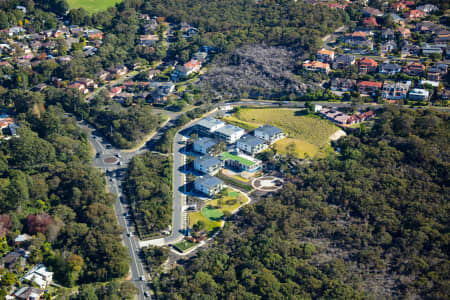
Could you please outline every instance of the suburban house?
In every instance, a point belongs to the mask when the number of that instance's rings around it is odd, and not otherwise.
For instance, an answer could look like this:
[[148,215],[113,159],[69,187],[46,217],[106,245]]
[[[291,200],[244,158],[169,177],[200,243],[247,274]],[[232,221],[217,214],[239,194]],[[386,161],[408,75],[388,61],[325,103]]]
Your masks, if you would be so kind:
[[331,82],[331,90],[336,91],[342,91],[344,92],[354,90],[356,87],[356,80],[343,78],[333,78]]
[[425,70],[425,66],[421,64],[421,63],[417,61],[409,64],[403,68],[403,72],[408,75],[411,76],[418,76],[423,75],[423,74]]
[[122,76],[127,74],[128,70],[128,68],[126,66],[122,65],[120,66],[114,67],[109,69],[108,71],[112,74],[118,76]]
[[8,270],[12,270],[18,265],[25,265],[25,259],[23,258],[25,255],[25,251],[20,248],[13,251],[4,256],[1,261],[1,267],[3,268],[7,268]]
[[159,36],[157,35],[148,34],[144,35],[140,35],[139,39],[139,43],[140,45],[149,47],[151,46],[159,40]]
[[38,265],[34,267],[23,277],[23,279],[28,281],[34,283],[42,289],[46,289],[49,286],[53,279],[53,272],[48,271],[48,269],[43,265]]
[[328,108],[324,108],[320,110],[320,114],[331,121],[343,125],[350,125],[364,121],[365,121],[371,118],[375,115],[373,111],[369,111],[362,113],[361,113],[354,115],[349,115],[333,109]]
[[394,75],[400,72],[401,72],[401,66],[397,64],[393,63],[383,63],[385,64],[381,64],[379,68],[379,73],[390,75]]
[[411,85],[410,81],[404,83],[400,82],[391,82],[385,81],[383,84],[382,92],[381,96],[386,99],[393,100],[397,100],[406,99],[407,94],[409,89]]
[[397,31],[403,39],[407,39],[411,37],[411,32],[409,28],[401,27],[397,30]]
[[177,69],[179,77],[186,77],[193,73],[199,72],[201,68],[202,65],[200,61],[196,60],[191,60],[187,62],[182,66]]
[[192,59],[197,61],[201,61],[199,62],[204,63],[206,60],[208,56],[208,53],[207,52],[199,51],[200,52],[196,52],[192,54]]
[[196,124],[196,126],[199,132],[205,134],[211,134],[215,132],[218,129],[225,126],[225,123],[220,120],[213,118],[209,117],[201,120]]
[[411,45],[408,41],[404,41],[402,42],[401,51],[401,57],[414,56],[418,56],[420,53],[420,47],[416,45]]
[[325,63],[330,63],[334,60],[335,54],[335,52],[333,51],[322,48],[322,49],[317,52],[316,56],[318,61]]
[[205,175],[197,178],[194,182],[194,186],[196,190],[201,192],[211,197],[219,193],[224,187],[224,182],[221,180],[217,178],[210,175]]
[[433,87],[434,88],[440,87],[438,86],[440,85],[439,81],[425,80],[420,80],[419,83],[419,85],[423,87],[425,85],[429,85]]
[[33,237],[27,234],[19,234],[14,240],[15,245],[18,246],[19,246],[24,243],[31,241],[33,238]]
[[440,29],[436,31],[436,36],[434,40],[434,43],[441,44],[445,44],[449,42],[450,42],[450,31],[446,29]]
[[375,8],[370,7],[366,7],[362,9],[362,12],[364,16],[368,16],[379,17],[383,16],[383,13],[379,10]]
[[68,86],[68,88],[77,90],[81,93],[83,94],[87,94],[89,91],[84,84],[79,82],[76,82]]
[[92,79],[88,78],[80,78],[75,81],[82,84],[87,88],[95,89],[98,88],[98,84]]
[[90,29],[92,30],[88,30],[85,32],[86,38],[91,40],[94,39],[103,39],[103,32],[97,29]]
[[385,43],[382,44],[380,49],[382,54],[386,54],[392,52],[397,48],[397,45],[394,40],[390,40]]
[[310,61],[308,60],[303,63],[303,68],[308,71],[322,72],[327,74],[330,70],[330,65],[327,63],[323,63],[319,61]]
[[411,100],[425,101],[428,100],[429,94],[429,93],[427,90],[423,89],[419,89],[415,88],[417,89],[412,89],[409,93],[408,98]]
[[363,81],[359,81],[357,85],[358,92],[363,95],[373,95],[379,90],[382,88],[382,84],[381,82]]
[[406,10],[408,8],[405,3],[401,2],[394,2],[396,3],[391,3],[390,8],[391,11],[400,12]]
[[99,80],[104,82],[105,80],[106,82],[110,74],[108,71],[102,70],[104,71],[101,71],[97,73],[97,78],[98,76]]
[[428,21],[423,21],[425,22],[418,23],[416,26],[416,30],[420,32],[420,33],[429,34],[433,34],[437,31],[441,29],[441,26],[432,22]]
[[365,18],[363,21],[364,26],[369,27],[375,27],[379,26],[377,22],[375,17],[367,17],[369,18]]
[[395,38],[395,34],[393,30],[391,28],[387,28],[387,29],[382,30],[381,35],[382,39],[389,40],[391,40]]
[[405,25],[405,19],[394,13],[393,13],[388,14],[392,17],[392,21],[397,24],[402,25],[402,26]]
[[355,64],[355,56],[350,55],[340,54],[341,55],[337,55],[333,63],[333,68],[336,69],[346,69]]
[[439,10],[439,9],[436,5],[430,4],[425,4],[417,7],[416,9],[425,13],[426,14],[428,14]]
[[212,154],[213,150],[215,147],[219,142],[215,139],[214,139],[207,137],[203,137],[196,139],[193,144],[193,148],[195,152],[198,152],[204,154]]
[[435,81],[439,81],[443,78],[442,77],[446,75],[448,71],[448,65],[443,63],[437,63],[439,64],[435,64],[429,67],[427,71],[427,79],[430,80]]
[[370,49],[373,49],[373,42],[369,40],[368,35],[366,32],[360,31],[356,31],[356,32],[345,34],[343,38],[343,41],[351,46],[356,47],[366,47]]
[[358,69],[360,73],[365,73],[376,72],[378,64],[375,60],[366,57],[358,61]]
[[220,155],[220,159],[224,160],[225,166],[242,171],[254,172],[262,168],[263,162],[251,156],[244,154],[237,150],[236,154],[228,152],[225,152]]
[[405,18],[408,20],[415,20],[420,19],[424,17],[425,17],[425,13],[419,10],[415,9],[416,10],[411,10],[407,12],[406,11]]
[[443,48],[438,44],[424,44],[422,47],[422,51],[423,55],[428,55],[437,54],[441,55],[443,52]]
[[214,131],[215,136],[220,139],[224,140],[228,143],[234,143],[245,134],[245,130],[242,128],[232,125],[228,124],[226,125],[221,127]]
[[277,141],[285,137],[284,132],[279,128],[272,126],[268,125],[264,125],[254,130],[254,135],[257,137],[262,139],[266,141],[270,144],[272,144]]
[[252,135],[244,135],[239,140],[238,139],[236,144],[237,148],[243,151],[252,155],[254,155],[268,148],[268,145],[266,141],[262,139]]
[[203,156],[205,157],[200,157],[194,160],[194,169],[201,172],[206,174],[213,175],[217,173],[223,166],[223,162],[217,158],[212,156]]
[[26,286],[18,290],[13,294],[15,298],[15,299],[22,300],[41,300],[44,294],[44,290],[32,287],[30,287]]
[[350,115],[346,114],[336,110],[327,108],[324,108],[320,110],[320,114],[329,120],[336,123],[341,124],[347,124],[348,119],[350,118]]

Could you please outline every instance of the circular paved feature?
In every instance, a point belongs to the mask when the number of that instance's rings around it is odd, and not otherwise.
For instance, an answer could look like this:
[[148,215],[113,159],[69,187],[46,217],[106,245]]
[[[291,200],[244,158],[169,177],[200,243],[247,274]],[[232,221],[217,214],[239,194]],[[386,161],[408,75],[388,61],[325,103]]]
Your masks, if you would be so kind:
[[253,180],[252,182],[252,186],[256,189],[260,191],[271,192],[277,191],[277,190],[281,189],[284,183],[283,179],[273,176],[263,176],[265,177],[260,177]]
[[104,163],[113,164],[118,162],[118,158],[111,156],[112,157],[108,157],[104,158]]

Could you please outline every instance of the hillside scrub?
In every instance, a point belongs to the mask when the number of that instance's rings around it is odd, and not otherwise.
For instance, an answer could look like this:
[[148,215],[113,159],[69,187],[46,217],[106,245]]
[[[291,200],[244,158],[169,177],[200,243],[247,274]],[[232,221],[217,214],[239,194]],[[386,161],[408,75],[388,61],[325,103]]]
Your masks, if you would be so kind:
[[202,88],[209,88],[218,94],[223,94],[230,97],[242,97],[244,98],[261,96],[267,98],[280,97],[281,95],[290,94],[302,95],[306,90],[306,85],[299,80],[293,72],[296,61],[296,56],[294,52],[282,47],[273,47],[258,45],[249,45],[237,49],[230,54],[221,57],[210,66],[207,73],[202,78],[198,85]]

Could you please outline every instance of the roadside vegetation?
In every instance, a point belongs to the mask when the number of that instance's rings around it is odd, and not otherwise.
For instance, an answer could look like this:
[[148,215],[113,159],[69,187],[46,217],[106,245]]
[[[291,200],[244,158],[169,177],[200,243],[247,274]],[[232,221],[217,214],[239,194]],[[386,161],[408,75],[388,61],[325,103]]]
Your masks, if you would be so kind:
[[152,273],[158,271],[163,263],[166,262],[169,257],[169,249],[166,247],[148,246],[150,247],[145,247],[141,249],[141,253],[144,262],[148,271]]
[[131,205],[137,233],[141,239],[159,235],[162,230],[167,230],[171,223],[172,205],[172,165],[171,158],[166,156],[146,152],[145,154],[133,158],[128,167],[128,172],[124,187],[124,190]]
[[[104,282],[124,277],[128,273],[129,265],[129,257],[126,249],[121,242],[120,235],[121,231],[112,207],[116,196],[106,192],[103,174],[90,165],[90,147],[85,133],[78,129],[75,119],[67,116],[60,107],[47,104],[43,98],[24,94],[23,102],[18,99],[9,106],[18,117],[20,124],[16,137],[0,142],[0,230],[2,234],[2,243],[0,257],[15,249],[14,240],[18,235],[26,233],[33,236],[33,240],[22,246],[29,250],[26,267],[43,262],[54,274],[54,281],[69,288],[83,283]],[[14,284],[23,273],[23,268],[19,268],[15,276],[6,275]],[[3,299],[7,293],[5,284],[0,290]]]

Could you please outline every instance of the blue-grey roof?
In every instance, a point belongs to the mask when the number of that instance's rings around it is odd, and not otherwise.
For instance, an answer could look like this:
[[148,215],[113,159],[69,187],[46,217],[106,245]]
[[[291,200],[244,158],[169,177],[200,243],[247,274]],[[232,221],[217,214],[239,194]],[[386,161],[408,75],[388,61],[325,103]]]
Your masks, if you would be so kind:
[[215,126],[225,123],[223,121],[213,118],[208,117],[210,118],[205,118],[199,121],[197,124],[198,125],[209,129],[214,127]]
[[218,144],[218,141],[215,139],[214,139],[207,137],[201,137],[203,138],[199,138],[193,142],[195,143],[193,144],[197,144],[202,145],[207,149],[213,147]]
[[221,164],[221,162],[218,158],[210,156],[202,156],[204,157],[200,157],[194,160],[194,164],[200,164],[206,167],[217,166],[215,165]]
[[244,135],[236,142],[240,143],[238,142],[244,143],[251,146],[252,147],[262,144],[266,143],[266,141],[262,139],[252,135]]
[[264,125],[256,129],[256,131],[262,132],[269,135],[273,135],[281,133],[283,133],[283,131],[279,128],[272,126],[268,125]]
[[228,124],[216,130],[216,132],[229,136],[230,136],[234,133],[240,132],[244,130],[244,129],[237,126],[232,125]]
[[383,70],[388,70],[393,71],[401,69],[401,68],[398,64],[392,63],[385,63],[380,66],[380,68]]
[[208,175],[204,175],[204,176],[199,177],[194,181],[198,184],[200,184],[209,188],[213,188],[221,184],[223,184],[223,181],[216,177]]

